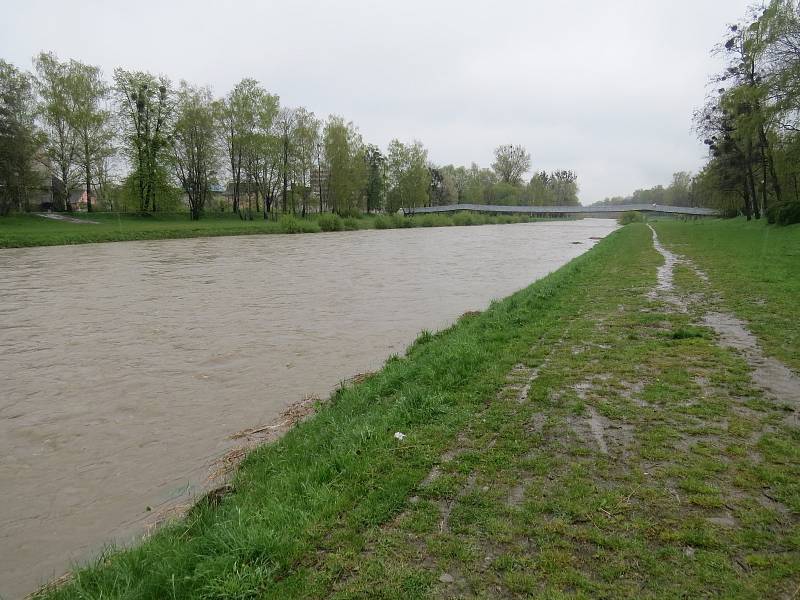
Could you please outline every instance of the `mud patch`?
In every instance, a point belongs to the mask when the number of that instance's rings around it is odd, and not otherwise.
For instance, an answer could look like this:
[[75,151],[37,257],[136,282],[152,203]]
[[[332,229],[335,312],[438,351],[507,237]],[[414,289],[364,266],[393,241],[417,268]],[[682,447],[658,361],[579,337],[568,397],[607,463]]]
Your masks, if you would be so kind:
[[740,352],[744,357],[753,370],[752,379],[756,384],[774,398],[791,406],[793,413],[787,420],[795,424],[798,422],[798,409],[800,409],[800,378],[778,360],[764,355],[759,346],[756,338],[747,328],[744,322],[732,315],[725,313],[711,312],[706,314],[703,320],[705,324],[716,332],[722,344]]
[[530,479],[524,478],[518,484],[511,488],[508,495],[507,504],[513,508],[520,506],[523,502],[526,489],[530,483]]
[[662,246],[655,231],[652,226],[648,225],[652,233],[653,244],[656,250],[661,254],[664,259],[664,264],[658,267],[657,272],[657,285],[647,296],[652,300],[656,300],[660,299],[672,305],[684,313],[687,309],[686,303],[679,297],[675,293],[673,274],[674,267],[681,262],[678,256],[669,251]]
[[521,364],[516,364],[508,374],[506,378],[508,384],[500,391],[499,396],[502,397],[510,392],[514,392],[518,403],[523,403],[527,401],[533,383],[539,375],[540,367],[531,368]]
[[592,406],[588,407],[589,417],[589,424],[591,432],[600,450],[604,454],[608,454],[608,448],[605,439],[605,433],[607,420],[598,413]]
[[53,213],[36,213],[41,217],[52,220],[74,223],[79,224],[101,224],[97,221],[86,219],[77,218],[65,215]]

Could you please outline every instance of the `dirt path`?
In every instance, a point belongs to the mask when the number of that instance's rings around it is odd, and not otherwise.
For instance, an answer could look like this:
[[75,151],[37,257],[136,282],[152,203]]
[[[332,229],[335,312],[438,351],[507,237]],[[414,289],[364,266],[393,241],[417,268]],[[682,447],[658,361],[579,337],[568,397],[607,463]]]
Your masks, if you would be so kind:
[[[720,311],[712,310],[702,315],[702,323],[715,331],[723,345],[734,349],[740,353],[751,368],[753,382],[774,400],[786,404],[790,411],[786,421],[793,424],[800,424],[800,378],[778,360],[764,355],[755,336],[751,333],[744,322],[732,314]],[[654,292],[656,296],[661,295],[664,300],[686,310],[687,302],[676,294],[673,279],[674,268],[679,264],[683,264],[692,270],[703,283],[708,283],[708,276],[698,269],[689,259],[673,254],[662,246],[654,229],[650,226],[652,232],[654,247],[664,258],[664,264],[658,269],[658,285]]]
[[101,224],[97,221],[90,220],[78,218],[61,214],[53,213],[36,213],[41,217],[48,219],[64,222],[74,223],[79,224]]

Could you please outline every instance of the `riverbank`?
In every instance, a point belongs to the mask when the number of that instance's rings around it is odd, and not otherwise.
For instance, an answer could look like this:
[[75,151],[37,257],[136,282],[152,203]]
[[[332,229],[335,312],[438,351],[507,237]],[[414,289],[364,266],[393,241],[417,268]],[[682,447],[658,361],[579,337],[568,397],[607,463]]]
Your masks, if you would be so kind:
[[[339,392],[279,441],[250,453],[231,483],[196,506],[183,520],[169,525],[136,548],[104,557],[96,567],[77,572],[72,582],[41,597],[226,598],[498,596],[587,597],[791,597],[799,585],[800,559],[800,461],[792,379],[778,398],[754,379],[756,350],[741,352],[728,346],[707,315],[728,311],[717,263],[702,264],[696,235],[677,238],[690,224],[657,223],[665,247],[687,255],[697,252],[696,265],[683,260],[656,274],[664,259],[652,245],[651,230],[644,224],[627,225],[552,275],[439,333],[421,335],[404,357],[394,358],[378,373]],[[787,244],[796,251],[800,238],[796,227]],[[733,222],[721,237],[738,235]]]
[[[284,216],[271,220],[264,220],[259,213],[253,220],[243,220],[233,214],[209,214],[197,221],[191,221],[187,214],[169,214],[143,215],[123,213],[73,213],[74,220],[54,220],[34,214],[0,217],[0,248],[27,247],[124,241],[243,235],[308,233],[368,229],[387,229],[413,227],[436,227],[464,225],[503,224],[530,222],[538,220],[522,216],[494,216],[469,213],[459,213],[452,215],[426,215],[407,218],[399,215],[363,215],[345,218],[329,214],[305,218]],[[79,219],[93,222],[74,222]]]

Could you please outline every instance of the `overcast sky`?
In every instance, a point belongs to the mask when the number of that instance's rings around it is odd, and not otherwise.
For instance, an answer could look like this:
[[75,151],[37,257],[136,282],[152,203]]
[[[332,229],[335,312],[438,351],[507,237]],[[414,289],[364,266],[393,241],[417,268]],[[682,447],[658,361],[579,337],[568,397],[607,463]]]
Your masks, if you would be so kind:
[[357,123],[366,141],[385,147],[392,138],[423,141],[433,162],[489,166],[493,148],[502,143],[521,143],[532,153],[534,170],[573,169],[578,173],[583,204],[669,181],[674,170],[696,170],[704,160],[704,150],[691,131],[691,112],[703,102],[708,76],[719,67],[708,50],[723,37],[726,23],[741,19],[750,0],[552,0],[483,2],[419,0],[367,1],[175,0],[11,0],[4,3],[0,25],[0,57],[29,70],[32,55],[43,49],[101,66],[109,78],[115,66],[145,70],[210,86],[222,96],[242,77],[257,78],[286,105],[307,107],[321,117],[335,112]]

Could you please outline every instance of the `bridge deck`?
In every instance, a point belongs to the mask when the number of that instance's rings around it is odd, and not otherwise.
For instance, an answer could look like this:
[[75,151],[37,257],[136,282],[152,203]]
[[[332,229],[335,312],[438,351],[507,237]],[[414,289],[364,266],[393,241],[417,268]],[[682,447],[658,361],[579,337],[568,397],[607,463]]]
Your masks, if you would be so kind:
[[715,209],[696,207],[684,207],[648,204],[611,205],[589,206],[512,206],[468,204],[454,204],[450,205],[410,208],[403,208],[405,215],[465,211],[496,213],[514,213],[544,215],[544,214],[561,215],[595,214],[604,213],[619,213],[633,211],[655,213],[700,216],[719,216],[719,212]]

